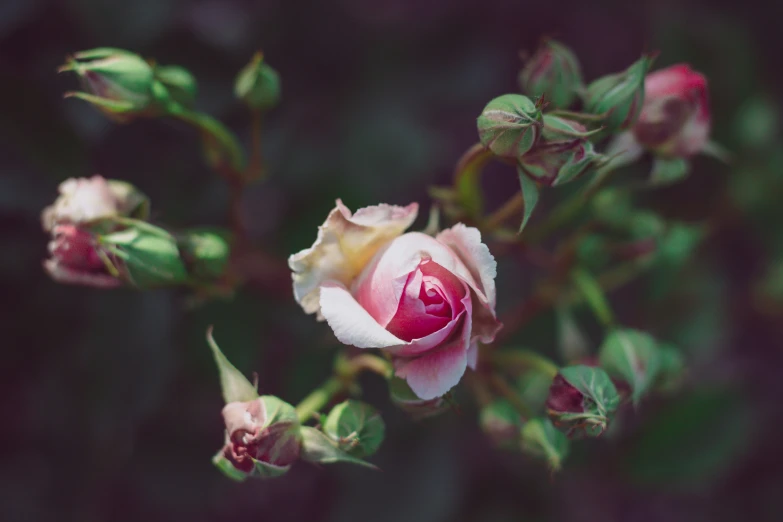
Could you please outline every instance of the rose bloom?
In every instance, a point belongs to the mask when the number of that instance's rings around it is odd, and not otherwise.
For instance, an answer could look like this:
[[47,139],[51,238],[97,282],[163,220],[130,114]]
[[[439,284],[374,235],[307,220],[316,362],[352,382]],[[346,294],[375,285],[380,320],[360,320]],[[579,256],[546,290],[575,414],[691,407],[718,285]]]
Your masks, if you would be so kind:
[[230,461],[235,468],[246,473],[251,473],[255,467],[253,459],[278,468],[286,468],[298,459],[300,451],[300,442],[290,422],[280,422],[265,426],[268,414],[263,398],[259,398],[249,402],[233,402],[226,405],[222,412],[226,428],[226,441],[223,451],[223,456]]
[[635,140],[644,147],[662,156],[669,157],[688,157],[701,151],[707,143],[710,129],[710,113],[708,103],[708,91],[706,78],[686,64],[678,64],[646,75],[645,84],[645,99],[641,113],[632,130]]
[[458,383],[468,366],[476,368],[479,342],[490,343],[502,325],[497,321],[495,311],[495,290],[496,262],[481,238],[477,229],[458,224],[434,237],[418,232],[403,233],[416,218],[418,207],[416,203],[403,207],[384,204],[360,209],[354,215],[337,199],[337,204],[321,227],[315,245],[290,257],[289,264],[293,272],[295,298],[307,313],[316,313],[319,319],[325,319],[340,342],[360,348],[380,348],[392,356],[397,376],[405,379],[416,395],[426,400],[442,396]]

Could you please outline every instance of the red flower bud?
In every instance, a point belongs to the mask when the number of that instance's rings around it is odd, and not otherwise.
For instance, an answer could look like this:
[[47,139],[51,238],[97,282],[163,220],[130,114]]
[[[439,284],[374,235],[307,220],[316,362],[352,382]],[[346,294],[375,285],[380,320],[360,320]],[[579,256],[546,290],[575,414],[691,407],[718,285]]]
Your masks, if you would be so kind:
[[88,231],[73,225],[57,225],[52,231],[53,237],[49,245],[50,258],[44,262],[44,268],[56,282],[77,284],[102,288],[113,288],[121,286],[122,282],[108,272],[106,263],[99,253],[99,247],[94,236]]
[[645,82],[646,96],[640,117],[632,129],[636,142],[662,156],[669,157],[688,157],[701,151],[707,143],[710,129],[710,113],[708,103],[708,91],[706,78],[686,64],[679,64],[647,75]]

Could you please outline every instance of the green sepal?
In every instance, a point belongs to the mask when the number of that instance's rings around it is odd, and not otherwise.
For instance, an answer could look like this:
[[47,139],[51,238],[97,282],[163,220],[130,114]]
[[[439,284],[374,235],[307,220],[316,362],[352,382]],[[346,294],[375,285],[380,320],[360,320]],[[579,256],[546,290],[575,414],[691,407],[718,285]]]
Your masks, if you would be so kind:
[[[256,387],[248,381],[242,373],[226,358],[213,338],[212,328],[210,327],[207,332],[207,341],[212,351],[218,370],[220,379],[223,398],[226,403],[251,401],[259,398]],[[275,408],[282,411],[285,414],[284,408]]]
[[644,81],[647,73],[655,57],[647,54],[623,72],[602,77],[589,84],[586,91],[585,107],[590,113],[606,115],[604,122],[609,131],[630,128],[636,121],[642,109],[645,94]]
[[138,220],[128,219],[116,219],[116,221],[129,225],[127,229],[102,236],[98,239],[99,243],[104,246],[114,255],[121,260],[131,283],[140,288],[149,288],[185,284],[189,282],[187,271],[182,261],[176,240],[172,235],[163,229]]
[[235,86],[234,90],[236,97],[244,101],[251,109],[260,110],[269,110],[279,103],[281,92],[280,79],[278,73],[264,62],[262,53],[255,54],[250,63],[240,71],[235,81]]
[[197,281],[211,282],[221,277],[226,273],[231,252],[231,233],[227,230],[216,228],[193,228],[177,234],[177,240],[180,251],[191,278]]
[[308,461],[316,463],[329,464],[343,462],[354,464],[374,469],[378,468],[367,462],[352,456],[338,447],[335,442],[322,432],[312,427],[304,426],[300,428],[300,433],[302,437],[301,458]]
[[563,461],[567,457],[570,447],[570,443],[566,435],[557,429],[548,418],[534,418],[525,423],[521,431],[521,447],[523,451],[534,456],[545,459],[552,470],[557,471],[561,469]]
[[523,168],[519,167],[517,169],[520,182],[520,188],[523,200],[523,214],[522,221],[519,228],[518,233],[521,233],[524,229],[532,214],[539,200],[539,190],[538,183],[533,179],[527,175]]
[[156,82],[160,84],[165,90],[165,96],[162,100],[159,96],[157,100],[167,106],[170,103],[175,103],[187,109],[192,109],[195,103],[197,91],[197,82],[192,73],[183,67],[176,65],[164,66],[156,65],[154,69],[154,74]]
[[651,387],[655,381],[660,370],[660,353],[655,339],[647,333],[629,329],[613,330],[607,335],[600,349],[599,356],[601,366],[611,375],[623,379],[631,386],[633,403],[637,405],[641,398]]
[[442,397],[426,400],[419,398],[413,391],[404,379],[396,377],[392,377],[388,380],[389,392],[391,401],[398,407],[410,415],[415,420],[420,420],[440,414],[448,410],[450,406],[446,400]]
[[338,447],[354,457],[361,458],[369,456],[376,453],[384,439],[385,431],[385,424],[379,413],[371,406],[360,401],[352,400],[347,400],[335,406],[327,416],[323,426],[324,433],[337,443]]
[[292,466],[277,466],[270,464],[251,458],[254,465],[253,469],[249,474],[236,468],[223,454],[221,449],[213,458],[213,464],[229,478],[238,482],[242,482],[249,478],[262,478],[260,479],[275,478],[281,476],[289,471]]

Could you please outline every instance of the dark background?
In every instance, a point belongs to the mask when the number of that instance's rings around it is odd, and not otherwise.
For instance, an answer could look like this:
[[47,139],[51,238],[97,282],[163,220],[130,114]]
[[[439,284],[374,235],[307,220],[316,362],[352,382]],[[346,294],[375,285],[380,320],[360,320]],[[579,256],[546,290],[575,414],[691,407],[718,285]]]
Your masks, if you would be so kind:
[[[2,362],[0,366],[0,518],[4,521],[200,520],[425,521],[690,521],[779,520],[783,519],[782,378],[783,242],[780,231],[783,161],[778,124],[781,78],[780,6],[760,1],[628,1],[345,0],[321,2],[210,0],[136,0],[131,2],[6,0],[0,2],[0,271],[2,284]],[[517,89],[518,50],[532,50],[543,35],[558,37],[577,51],[588,79],[625,68],[645,50],[661,50],[657,67],[687,60],[710,79],[715,139],[735,153],[731,167],[699,157],[688,181],[646,197],[642,203],[675,220],[706,223],[711,232],[695,253],[684,253],[682,266],[665,267],[611,296],[622,322],[677,344],[687,357],[690,373],[681,393],[649,401],[620,417],[620,430],[603,439],[578,443],[563,472],[553,475],[538,460],[494,450],[481,434],[467,396],[461,412],[414,424],[389,405],[382,381],[367,377],[368,399],[383,410],[389,436],[374,461],[384,472],[300,464],[280,480],[234,484],[213,468],[210,459],[223,441],[218,380],[203,334],[210,323],[224,351],[242,371],[259,373],[261,389],[295,403],[329,373],[336,345],[327,327],[302,314],[286,286],[248,288],[231,301],[194,305],[182,291],[104,291],[56,285],[41,270],[48,240],[39,227],[39,211],[53,200],[60,180],[96,173],[133,182],[152,198],[154,219],[176,226],[226,223],[227,189],[203,164],[196,133],[172,121],[140,121],[117,127],[82,101],[60,99],[63,92],[77,87],[75,78],[53,72],[67,53],[99,46],[118,46],[189,68],[199,79],[198,107],[228,123],[248,143],[248,116],[232,95],[233,77],[259,47],[283,78],[283,104],[269,115],[263,136],[271,180],[248,191],[243,212],[255,241],[280,259],[310,244],[336,196],[353,208],[375,203],[421,201],[426,216],[426,186],[447,183],[455,160],[475,139],[475,118],[489,98]],[[500,262],[499,307],[502,312],[529,293],[536,270],[511,258]],[[551,353],[555,322],[546,313],[514,341]],[[498,194],[515,190],[515,176],[499,174],[492,181]]]

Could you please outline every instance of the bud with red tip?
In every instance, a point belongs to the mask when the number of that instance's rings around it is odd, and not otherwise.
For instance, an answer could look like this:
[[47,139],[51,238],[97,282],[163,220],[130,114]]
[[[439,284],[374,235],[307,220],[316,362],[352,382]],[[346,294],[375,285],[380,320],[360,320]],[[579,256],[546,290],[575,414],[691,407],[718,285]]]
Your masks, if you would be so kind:
[[564,45],[554,40],[548,40],[543,43],[532,57],[525,65],[519,75],[519,83],[523,93],[531,96],[544,97],[544,100],[556,108],[563,109],[569,107],[583,87],[583,83],[578,60],[572,51]]
[[612,381],[603,369],[581,365],[563,368],[554,378],[546,405],[549,416],[554,424],[565,431],[570,438],[597,437],[606,430],[611,419],[620,402],[620,398]]
[[644,147],[662,157],[688,157],[702,151],[707,143],[710,129],[710,112],[708,104],[708,91],[706,78],[686,64],[679,64],[646,75],[645,84],[645,100],[638,120],[632,129],[635,140]]

